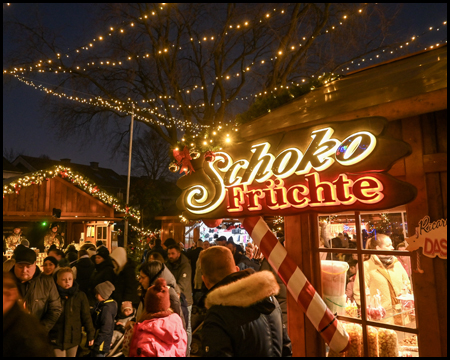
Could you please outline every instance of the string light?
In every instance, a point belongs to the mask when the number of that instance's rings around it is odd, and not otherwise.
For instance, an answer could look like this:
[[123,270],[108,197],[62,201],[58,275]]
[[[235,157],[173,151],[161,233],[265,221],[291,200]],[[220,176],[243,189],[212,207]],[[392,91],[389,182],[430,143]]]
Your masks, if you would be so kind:
[[[138,102],[129,101],[127,102],[121,102],[117,100],[104,100],[100,97],[92,97],[88,99],[84,98],[71,96],[49,89],[42,85],[35,85],[32,81],[28,81],[23,77],[16,76],[18,79],[28,85],[52,95],[87,104],[104,107],[129,115],[131,115],[130,104],[136,104],[135,115],[137,119],[145,122],[161,126],[170,127],[174,126],[181,130],[189,129],[195,132],[210,127],[207,125],[203,125],[183,120],[173,118],[161,113],[159,107],[152,107],[148,108],[138,106]],[[72,71],[53,64],[53,60],[49,59],[46,61],[41,60],[33,66],[16,66],[9,70],[4,70],[4,74],[13,74],[36,71],[39,72],[45,72],[64,73]],[[279,60],[278,55],[270,58],[261,59],[246,66],[242,72],[220,75],[221,79],[228,81],[239,78],[246,72],[252,71],[254,66],[265,66],[266,62]],[[110,60],[90,61],[84,66],[78,65],[74,65],[74,69],[78,71],[87,71],[85,67],[99,66],[107,66],[111,67],[124,65],[123,60]],[[243,101],[269,94],[273,94],[278,89],[275,87],[262,92],[253,94],[239,98],[237,97],[233,99],[229,98],[216,103],[219,106],[224,103],[234,100],[239,100]],[[123,34],[127,33],[126,29],[135,27],[135,22],[131,22],[120,27],[110,27],[108,35],[117,34]],[[216,84],[211,81],[211,85],[199,84],[195,84],[188,88],[177,90],[181,93],[189,94],[197,89],[204,90]],[[104,42],[108,37],[100,35],[85,46],[76,49],[76,53],[82,50],[92,50],[98,42]],[[175,102],[175,103],[167,105],[175,111],[181,111],[184,105],[176,103],[175,95],[167,95],[163,97]],[[288,45],[287,49],[281,49],[277,50],[279,56],[285,56],[287,51],[295,51],[296,45]],[[204,103],[193,105],[188,105],[188,109],[204,109],[207,105],[214,106],[215,101],[210,104]],[[148,53],[125,57],[128,61],[151,57]],[[240,23],[231,24],[231,29],[240,29],[250,25],[249,21],[245,21]],[[384,50],[381,54],[377,54],[366,59],[369,61],[377,59],[382,55],[391,54],[396,50],[388,51]],[[210,36],[199,36],[204,42],[213,41],[220,35]],[[176,45],[172,44],[157,51],[163,55],[168,53],[170,48],[174,48]],[[337,29],[336,25],[332,25],[323,30],[321,34],[329,33],[333,30]],[[158,101],[158,98],[140,100],[139,102],[149,104]],[[419,36],[412,36],[409,41],[399,46],[400,50],[404,46],[408,46],[410,41],[415,41]],[[69,57],[69,54],[56,53],[56,58]],[[159,118],[160,120],[143,116],[143,112],[149,113],[153,117]],[[429,27],[427,31],[439,31],[438,27]],[[278,11],[274,8],[272,13],[285,14],[284,10]],[[364,8],[355,10],[355,14],[362,14]],[[348,20],[349,14],[341,16],[343,20]],[[441,44],[433,44],[428,48],[433,49]],[[290,86],[298,86],[298,83],[291,81]],[[350,67],[341,68],[341,71],[350,70]],[[266,14],[266,18],[271,18],[270,12]],[[359,62],[365,62],[366,58],[362,58]],[[300,81],[304,82],[309,78],[304,78]],[[343,25],[342,20],[338,24]],[[306,42],[306,36],[302,38]],[[190,39],[194,42],[194,37]],[[351,62],[355,65],[355,60]],[[358,62],[358,67],[362,64]],[[285,88],[289,89],[289,84]],[[158,97],[162,100],[162,95]],[[446,21],[442,24],[447,25]],[[140,20],[144,21],[141,16]],[[301,42],[298,46],[302,46]],[[155,12],[151,15],[154,16]]]
[[[362,62],[371,61],[381,58],[379,56],[384,56],[392,54],[397,51],[399,51],[409,46],[420,37],[422,37],[433,31],[439,31],[441,27],[430,27],[419,35],[410,36],[407,40],[401,43],[395,49],[387,51],[387,49],[382,50],[381,53],[372,55],[371,57],[366,57],[356,60],[351,61],[351,64],[355,64],[360,67]],[[437,43],[424,48],[424,50],[429,50],[443,45],[447,43],[447,40],[443,40],[439,43]],[[350,70],[350,66],[345,68],[341,68],[341,72]],[[444,21],[441,26],[446,26],[448,21]]]
[[[41,84],[36,86],[33,81],[29,81],[22,77],[16,74],[14,75],[17,79],[25,84],[34,88],[45,92],[48,94],[76,102],[107,108],[122,113],[129,115],[133,115],[133,111],[130,106],[132,103],[137,104],[137,102],[129,102],[125,103],[118,100],[105,100],[100,97],[93,97],[88,99],[81,97],[73,96],[50,89]],[[196,131],[209,126],[176,119],[172,118],[168,118],[162,114],[156,112],[156,108],[152,109],[140,108],[134,108],[134,112],[147,112],[171,122],[169,123],[147,118],[138,114],[134,113],[135,118],[138,120],[160,126],[164,126],[170,128],[174,124],[178,129],[191,128]]]
[[118,199],[114,196],[106,192],[100,188],[92,181],[85,176],[78,172],[74,171],[67,167],[60,165],[56,165],[48,169],[37,171],[25,176],[5,182],[3,186],[3,196],[10,194],[19,194],[21,189],[33,185],[40,185],[45,181],[58,176],[76,186],[87,193],[97,198],[104,203],[113,207],[117,212],[124,213],[126,217],[130,217],[139,221],[140,217],[139,211],[125,205]]

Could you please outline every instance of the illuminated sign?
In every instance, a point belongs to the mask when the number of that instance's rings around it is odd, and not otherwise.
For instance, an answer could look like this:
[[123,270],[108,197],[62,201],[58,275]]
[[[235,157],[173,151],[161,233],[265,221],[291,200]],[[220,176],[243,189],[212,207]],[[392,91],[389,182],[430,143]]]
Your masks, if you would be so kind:
[[386,173],[394,162],[410,153],[409,145],[404,142],[384,136],[382,131],[387,123],[383,118],[375,117],[340,123],[326,124],[274,135],[253,142],[236,144],[215,154],[215,158],[209,163],[202,157],[192,162],[196,172],[181,177],[177,184],[184,191],[177,202],[178,207],[184,211],[184,216],[191,219],[265,215],[288,215],[306,211],[337,212],[346,210],[387,209],[412,201],[416,194],[415,187],[394,178]]

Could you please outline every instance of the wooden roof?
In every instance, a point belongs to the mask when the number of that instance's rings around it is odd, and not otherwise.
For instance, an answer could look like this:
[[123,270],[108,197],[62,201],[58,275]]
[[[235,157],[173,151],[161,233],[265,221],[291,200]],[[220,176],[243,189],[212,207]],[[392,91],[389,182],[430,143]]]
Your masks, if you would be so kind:
[[19,155],[14,161],[13,164],[26,172],[35,171],[52,167],[56,165],[68,166],[72,169],[81,173],[91,179],[97,184],[103,188],[113,193],[117,193],[120,189],[124,194],[126,191],[126,178],[125,178],[118,174],[112,169],[95,166],[73,163],[68,159],[64,161],[41,158],[23,155]]
[[[60,220],[118,220],[122,218],[124,214],[115,213],[114,207],[105,203],[98,198],[85,192],[70,182],[65,180],[58,176],[56,176],[42,182],[40,185],[37,184],[21,187],[19,193],[4,194],[3,201],[3,221],[38,221],[51,218],[53,213],[53,208],[60,209],[61,213]],[[7,179],[10,182],[15,180]]]
[[443,46],[438,49],[414,54],[408,57],[394,60],[351,74],[315,90],[240,127],[240,135],[242,139],[248,141],[260,138],[271,134],[319,124],[325,122],[343,121],[372,116],[381,116],[391,120],[396,120],[430,112],[442,110],[447,108],[447,46]]

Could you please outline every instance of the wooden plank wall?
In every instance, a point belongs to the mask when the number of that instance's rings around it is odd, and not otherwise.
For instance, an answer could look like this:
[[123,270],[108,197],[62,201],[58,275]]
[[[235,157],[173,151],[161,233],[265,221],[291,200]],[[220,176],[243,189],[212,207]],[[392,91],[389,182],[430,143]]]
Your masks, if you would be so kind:
[[62,213],[61,216],[91,216],[95,217],[100,216],[114,217],[114,209],[62,179],[56,177],[46,181],[40,185],[32,185],[27,187],[23,187],[18,194],[12,194],[6,195],[3,199],[3,216],[14,215],[52,216],[52,208],[61,209]]
[[[418,196],[413,202],[407,205],[407,219],[411,235],[415,226],[424,215],[429,215],[432,221],[447,217],[447,144],[447,111],[445,110],[401,120],[403,140],[409,143],[412,147],[413,153],[404,159],[406,180],[418,188]],[[420,260],[421,268],[426,272],[422,274],[413,272],[413,287],[416,295],[417,321],[419,329],[419,344],[420,356],[447,356],[447,261],[437,258],[431,259],[421,255]],[[412,256],[413,269],[417,266],[416,256]]]

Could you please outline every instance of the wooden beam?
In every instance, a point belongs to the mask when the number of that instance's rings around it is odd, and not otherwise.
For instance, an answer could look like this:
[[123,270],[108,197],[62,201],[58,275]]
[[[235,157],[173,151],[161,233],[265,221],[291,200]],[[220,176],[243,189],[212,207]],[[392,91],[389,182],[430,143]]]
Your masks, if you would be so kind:
[[[412,274],[413,289],[415,296],[415,300],[417,325],[420,330],[418,338],[419,348],[419,355],[422,357],[442,357],[439,330],[439,320],[438,303],[436,287],[441,285],[436,283],[434,268],[434,260],[420,254],[420,264],[424,272],[423,274],[417,273]],[[428,214],[428,203],[427,188],[424,169],[422,132],[419,116],[403,119],[402,124],[403,140],[409,143],[412,148],[412,154],[405,158],[406,181],[417,187],[418,195],[414,201],[407,205],[408,225],[409,223],[410,233],[423,217]],[[417,266],[415,253],[411,258],[413,269]]]

